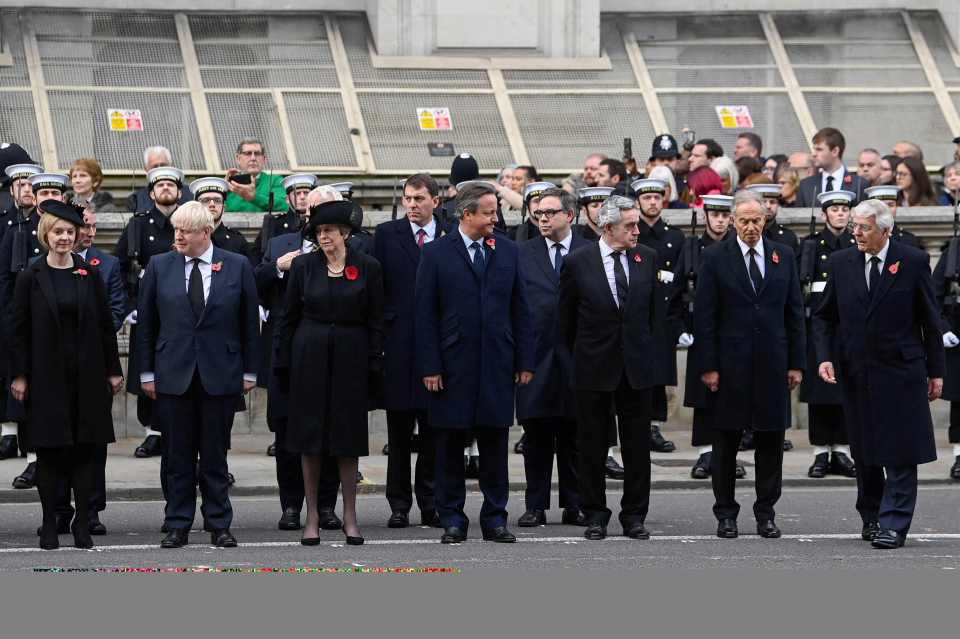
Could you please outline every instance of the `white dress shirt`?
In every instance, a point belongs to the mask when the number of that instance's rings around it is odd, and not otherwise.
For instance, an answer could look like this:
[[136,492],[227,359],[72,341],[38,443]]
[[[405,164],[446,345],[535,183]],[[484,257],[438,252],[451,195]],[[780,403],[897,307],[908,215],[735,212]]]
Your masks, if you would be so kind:
[[[821,186],[820,193],[828,192],[830,190],[834,190],[834,191],[843,189],[843,180],[845,176],[845,167],[841,164],[837,170],[832,173],[828,173],[825,171],[821,171]],[[827,188],[827,177],[833,177],[832,189]]]
[[[482,251],[486,238],[481,237],[479,240],[473,240],[463,233],[462,229],[458,227],[458,231],[460,234],[464,243],[471,261],[475,258],[474,254],[475,250],[472,246],[474,242],[478,242]],[[484,265],[487,259],[487,252],[483,251]]]
[[434,240],[436,231],[436,219],[432,217],[430,222],[422,227],[410,221],[411,230],[413,234],[415,243],[418,243],[418,233],[421,229],[425,232],[424,243],[425,244]]
[[561,256],[565,257],[569,252],[572,241],[572,230],[564,239],[559,242],[555,242],[554,240],[548,238],[544,238],[546,243],[551,264],[554,264],[556,247],[559,244],[561,248]]
[[[607,245],[602,237],[599,242],[601,256],[609,286],[615,302],[619,308],[620,302],[617,295],[617,290],[614,271],[614,259],[612,254],[616,251]],[[626,251],[620,251],[621,255],[620,260],[624,270],[628,284],[630,275],[628,264],[626,260]]]
[[[736,240],[743,256],[745,266],[749,277],[751,259],[755,259],[760,269],[761,276],[765,277],[765,257],[763,243],[762,239],[757,242],[756,246],[751,247],[744,242],[737,235]],[[752,247],[756,252],[756,258],[748,254]],[[750,278],[750,284],[753,286],[752,278]]]
[[888,238],[881,250],[875,254],[865,253],[865,279],[869,291],[869,275],[871,267],[871,259],[874,257],[878,257],[880,261],[878,265],[878,271],[882,274],[889,247],[890,240]]

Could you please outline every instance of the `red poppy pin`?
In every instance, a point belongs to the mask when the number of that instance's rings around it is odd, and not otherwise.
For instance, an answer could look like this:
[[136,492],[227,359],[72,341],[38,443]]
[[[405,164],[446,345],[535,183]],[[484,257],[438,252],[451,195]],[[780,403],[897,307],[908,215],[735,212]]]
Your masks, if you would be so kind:
[[889,274],[896,275],[899,269],[900,261],[898,261],[888,267]]
[[491,238],[486,239],[485,243],[491,250],[495,250],[496,248],[496,243],[495,239],[491,237]]
[[642,256],[639,254],[635,254],[633,259],[638,264],[642,262]]
[[848,174],[849,175],[845,175],[843,182],[846,184],[851,184],[852,182],[852,176]]
[[771,255],[771,260],[773,264],[779,264],[780,260],[780,257],[777,251],[773,251]]
[[344,275],[347,280],[352,281],[356,280],[359,275],[359,271],[357,267],[352,265],[345,267],[344,271]]
[[72,273],[79,276],[86,276],[88,275],[88,271],[82,268],[75,269]]
[[223,264],[221,260],[220,262],[213,263],[211,264],[211,268],[212,272],[220,272]]
[[100,265],[102,261],[98,258],[94,257],[89,262],[90,265],[96,267]]

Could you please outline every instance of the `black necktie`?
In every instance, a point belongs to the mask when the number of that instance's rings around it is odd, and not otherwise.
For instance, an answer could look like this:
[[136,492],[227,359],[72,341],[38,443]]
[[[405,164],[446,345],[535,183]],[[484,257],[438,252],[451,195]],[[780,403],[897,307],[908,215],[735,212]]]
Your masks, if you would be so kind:
[[880,259],[877,255],[870,258],[871,267],[870,268],[868,282],[868,288],[871,297],[873,296],[875,289],[880,277],[880,271],[879,267]]
[[476,269],[481,272],[484,270],[484,258],[482,245],[478,242],[474,242],[471,246],[474,250],[473,260],[473,264]]
[[828,175],[826,181],[826,192],[830,192],[834,190],[833,186],[834,178],[832,175]]
[[763,277],[757,260],[758,256],[756,250],[751,247],[748,252],[750,264],[749,267],[749,273],[755,292],[759,293],[763,280]]
[[554,246],[555,251],[554,262],[555,273],[559,276],[563,265],[562,245],[559,243],[555,243]]
[[188,296],[190,304],[196,319],[199,320],[203,312],[205,305],[203,278],[199,268],[200,260],[195,258],[193,260],[193,266],[190,273],[188,289]]
[[620,258],[623,253],[616,251],[610,255],[613,259],[614,271],[614,275],[618,301],[620,308],[623,308],[627,299],[629,288],[628,281],[622,264]]

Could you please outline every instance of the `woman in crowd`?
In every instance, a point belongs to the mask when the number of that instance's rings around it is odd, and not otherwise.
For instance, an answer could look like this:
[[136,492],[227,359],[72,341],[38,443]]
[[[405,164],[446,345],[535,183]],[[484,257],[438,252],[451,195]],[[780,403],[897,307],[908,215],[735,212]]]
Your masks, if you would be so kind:
[[775,181],[777,172],[779,168],[787,163],[788,157],[783,154],[774,154],[767,158],[763,166],[762,173],[771,181]]
[[898,165],[900,164],[902,160],[899,156],[893,155],[886,155],[881,158],[881,169],[880,184],[885,185],[892,185],[896,184],[896,177],[895,173]]
[[668,166],[661,165],[652,169],[649,175],[650,179],[659,179],[667,184],[666,192],[664,196],[664,201],[668,203],[666,208],[673,209],[681,209],[690,208],[679,197],[673,172]]
[[75,161],[71,167],[69,174],[72,189],[67,195],[67,201],[82,206],[92,203],[92,209],[99,213],[114,211],[118,210],[110,193],[101,189],[103,178],[102,170],[98,160],[91,158],[82,158]]
[[712,160],[710,167],[721,179],[723,183],[723,189],[722,194],[727,195],[732,195],[739,183],[739,172],[734,161],[726,156],[721,156]]
[[707,167],[701,167],[688,174],[688,203],[695,208],[702,208],[703,202],[702,198],[706,195],[721,195],[724,187],[723,181],[719,175],[713,170]]
[[938,202],[929,176],[922,162],[915,158],[909,157],[903,159],[896,169],[896,184],[900,189],[900,206],[936,206]]
[[801,172],[797,169],[782,163],[778,169],[775,181],[781,186],[781,206],[786,207],[793,206],[796,200],[801,179]]
[[943,206],[956,206],[960,200],[960,161],[954,161],[944,167],[942,172],[944,179],[944,187],[939,199],[939,204]]
[[11,392],[14,398],[25,403],[27,422],[21,432],[27,447],[37,453],[37,484],[43,515],[39,546],[43,549],[59,548],[56,506],[59,483],[72,485],[76,513],[71,527],[76,548],[93,548],[89,527],[90,496],[93,488],[96,449],[114,441],[111,395],[120,392],[123,380],[115,331],[104,283],[96,270],[73,253],[77,231],[85,222],[76,207],[51,199],[40,203],[41,218],[37,230],[38,239],[48,253],[20,272],[15,286]]
[[317,491],[322,463],[338,463],[343,503],[343,531],[349,545],[362,545],[356,514],[356,477],[359,457],[368,455],[367,410],[382,366],[383,318],[383,289],[381,268],[375,258],[347,249],[346,240],[350,233],[351,202],[331,201],[312,207],[304,236],[314,239],[321,250],[296,257],[289,272],[285,315],[280,321],[281,343],[274,366],[289,385],[289,419],[286,438],[287,450],[301,453],[307,511],[302,544],[316,545],[320,542]]

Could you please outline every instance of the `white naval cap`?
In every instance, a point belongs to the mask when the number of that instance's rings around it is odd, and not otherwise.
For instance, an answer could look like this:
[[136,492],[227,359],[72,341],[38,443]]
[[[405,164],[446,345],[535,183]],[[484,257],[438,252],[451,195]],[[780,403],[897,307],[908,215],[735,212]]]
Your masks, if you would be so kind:
[[649,193],[658,193],[662,195],[666,193],[667,183],[663,180],[652,178],[640,178],[632,181],[630,184],[631,189],[638,195]]
[[283,183],[283,187],[288,194],[295,189],[311,189],[315,187],[317,182],[317,179],[315,175],[307,173],[295,173],[284,178]]
[[199,199],[200,195],[204,193],[213,192],[219,193],[225,197],[230,191],[227,181],[218,177],[204,177],[193,181],[190,185],[190,189],[193,194],[195,199]]
[[900,188],[895,185],[879,185],[864,189],[864,192],[868,199],[877,199],[883,201],[897,201],[899,196]]
[[586,187],[579,190],[577,195],[580,203],[582,204],[586,204],[594,202],[603,202],[613,193],[614,189],[613,187]]
[[711,211],[732,212],[733,196],[715,194],[702,195],[703,207],[703,211]]
[[782,188],[779,184],[771,184],[753,184],[745,187],[750,191],[755,193],[766,199],[780,199]]
[[11,181],[31,177],[38,174],[43,173],[44,169],[41,166],[33,164],[15,164],[7,167],[4,172]]
[[817,196],[822,209],[825,210],[832,206],[841,205],[849,208],[856,198],[856,194],[852,192],[843,190],[835,190],[821,193]]
[[352,199],[353,191],[353,182],[340,182],[327,185],[340,193],[343,198],[348,200]]
[[31,176],[29,179],[34,192],[47,188],[59,189],[62,193],[67,191],[70,184],[70,180],[68,176],[64,174],[54,173],[38,173]]
[[178,168],[171,166],[162,166],[150,170],[147,174],[147,183],[150,188],[160,181],[172,181],[182,188],[184,177],[183,172]]
[[545,191],[552,188],[556,188],[555,184],[550,182],[542,181],[540,182],[534,182],[527,185],[524,190],[524,201],[527,202],[532,198],[538,198]]
[[481,186],[487,189],[492,193],[496,193],[496,187],[490,182],[486,180],[468,180],[458,183],[455,188],[459,194],[464,189],[471,186]]

